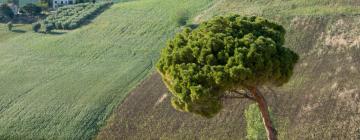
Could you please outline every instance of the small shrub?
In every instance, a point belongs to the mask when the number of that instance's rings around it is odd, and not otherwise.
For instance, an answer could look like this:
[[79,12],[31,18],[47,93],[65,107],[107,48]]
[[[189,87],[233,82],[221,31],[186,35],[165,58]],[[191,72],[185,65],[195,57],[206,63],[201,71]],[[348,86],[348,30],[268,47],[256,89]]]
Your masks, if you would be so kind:
[[11,9],[8,5],[4,3],[5,4],[0,4],[0,17],[2,17],[6,18],[11,19],[15,16]]
[[54,29],[54,25],[52,24],[46,24],[45,27],[45,33],[49,33]]
[[71,23],[67,22],[65,22],[62,24],[62,28],[66,30],[69,29],[69,24]]
[[61,23],[62,22],[56,22],[55,24],[55,28],[58,29],[63,29],[63,27]]
[[9,31],[12,31],[13,26],[12,22],[8,22],[7,25]]
[[78,24],[74,22],[73,22],[69,24],[69,29],[74,29],[78,27]]
[[[176,110],[193,113],[208,118],[213,117],[219,113],[223,107],[224,103],[222,99],[229,97],[228,92],[237,92],[237,90],[249,90],[253,96],[258,95],[256,101],[261,103],[259,107],[265,110],[268,108],[260,93],[256,87],[264,85],[269,85],[280,86],[289,81],[294,67],[299,58],[297,54],[288,48],[283,47],[285,39],[285,29],[280,25],[261,17],[243,17],[239,15],[231,15],[223,17],[216,17],[208,21],[201,23],[196,29],[184,28],[182,32],[177,33],[174,38],[169,40],[167,44],[163,49],[157,64],[157,68],[162,77],[164,82],[173,95],[171,101],[172,105]],[[267,127],[271,135],[270,137],[274,137],[273,127],[270,120],[270,115],[266,114],[262,117],[268,121]],[[246,98],[253,98],[242,95]]]
[[94,3],[96,4],[90,3],[85,3],[73,5],[66,6],[58,8],[58,9],[55,14],[53,14],[47,17],[43,22],[46,24],[50,23],[54,24],[54,28],[59,29],[74,29],[80,27],[82,23],[84,23],[86,20],[91,18],[91,17],[102,9],[111,4],[113,3],[109,2],[102,2],[100,3]]
[[32,26],[32,28],[34,32],[38,32],[40,30],[41,26],[41,24],[37,22],[38,23],[34,23]]

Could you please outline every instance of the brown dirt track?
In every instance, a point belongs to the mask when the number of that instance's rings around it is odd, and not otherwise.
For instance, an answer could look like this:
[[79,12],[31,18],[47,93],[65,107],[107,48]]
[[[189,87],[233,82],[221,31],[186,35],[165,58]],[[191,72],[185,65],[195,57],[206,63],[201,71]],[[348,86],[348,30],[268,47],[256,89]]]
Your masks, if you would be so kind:
[[[217,133],[221,133],[221,136],[227,133],[229,137],[238,137],[245,136],[243,132],[236,132],[238,130],[244,129],[245,123],[242,115],[235,115],[236,112],[243,112],[244,108],[248,102],[240,102],[232,101],[228,103],[226,109],[213,119],[205,119],[201,117],[186,113],[179,112],[173,109],[170,104],[170,96],[158,73],[154,73],[134,90],[124,101],[116,112],[115,117],[110,118],[111,122],[110,127],[105,128],[99,135],[98,139],[160,139],[161,137],[169,139],[195,139],[203,137],[216,137]],[[210,135],[206,132],[215,132]],[[188,128],[192,128],[190,133]],[[234,131],[236,135],[238,136],[234,136]],[[235,123],[239,125],[234,125]]]

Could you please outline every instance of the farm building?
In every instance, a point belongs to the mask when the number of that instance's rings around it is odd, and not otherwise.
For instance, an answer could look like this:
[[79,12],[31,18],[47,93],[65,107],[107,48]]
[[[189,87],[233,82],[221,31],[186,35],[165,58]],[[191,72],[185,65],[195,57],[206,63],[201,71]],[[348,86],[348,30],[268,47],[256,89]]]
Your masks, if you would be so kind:
[[76,0],[53,0],[53,8],[56,8],[60,6],[65,5],[75,4],[76,2]]

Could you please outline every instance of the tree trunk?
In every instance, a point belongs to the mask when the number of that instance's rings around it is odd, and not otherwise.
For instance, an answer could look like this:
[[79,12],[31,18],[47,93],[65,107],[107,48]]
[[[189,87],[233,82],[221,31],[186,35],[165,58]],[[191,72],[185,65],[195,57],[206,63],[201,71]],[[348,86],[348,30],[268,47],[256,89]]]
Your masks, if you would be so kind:
[[262,117],[265,129],[266,129],[268,140],[277,140],[276,131],[276,129],[274,127],[270,118],[270,114],[269,113],[267,104],[264,97],[262,95],[257,89],[256,87],[251,87],[250,90],[252,94],[255,99],[255,100],[258,104]]

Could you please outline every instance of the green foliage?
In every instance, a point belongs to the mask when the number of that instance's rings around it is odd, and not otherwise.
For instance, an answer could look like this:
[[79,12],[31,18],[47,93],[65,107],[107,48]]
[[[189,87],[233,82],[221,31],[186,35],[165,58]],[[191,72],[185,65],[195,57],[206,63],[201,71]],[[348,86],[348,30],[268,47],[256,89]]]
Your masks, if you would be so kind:
[[[249,140],[266,140],[267,138],[266,130],[265,129],[263,123],[261,114],[257,104],[251,104],[245,111],[245,117],[247,125],[246,126],[247,136],[245,137]],[[273,116],[272,113],[272,112],[269,108],[270,115]],[[272,118],[274,117],[269,117]]]
[[42,8],[32,3],[30,3],[28,4],[21,8],[23,9],[20,9],[26,13],[26,14],[31,15],[37,15],[41,14],[42,10]]
[[68,28],[70,29],[74,29],[78,27],[78,24],[77,23],[73,23],[73,22],[69,24]]
[[9,31],[12,31],[13,26],[12,22],[8,22],[7,25]]
[[55,28],[58,29],[63,29],[62,23],[60,22],[56,22],[55,24]]
[[12,19],[14,16],[14,14],[10,7],[6,4],[1,4],[0,7],[0,19],[2,17],[3,18],[7,18]]
[[45,29],[45,33],[49,33],[55,28],[54,24],[49,23],[44,25]]
[[92,16],[111,4],[113,3],[111,2],[100,2],[98,3],[83,3],[74,5],[70,5],[58,8],[55,14],[53,14],[47,17],[43,22],[47,24],[47,23],[51,23],[54,24],[56,29],[64,29],[68,30],[73,29],[80,27],[80,25],[84,23],[92,17]]
[[287,82],[291,76],[293,68],[298,59],[298,55],[287,48],[283,47],[285,31],[282,26],[260,17],[241,17],[238,15],[223,17],[217,17],[209,21],[200,24],[198,28],[192,30],[188,28],[177,34],[174,39],[170,40],[162,52],[157,67],[162,76],[165,83],[173,94],[172,104],[176,109],[201,115],[207,117],[213,117],[221,108],[221,98],[225,91],[232,89],[246,88],[263,85],[265,84],[279,86]]
[[32,29],[34,32],[38,32],[41,28],[41,24],[37,22],[32,24]]

